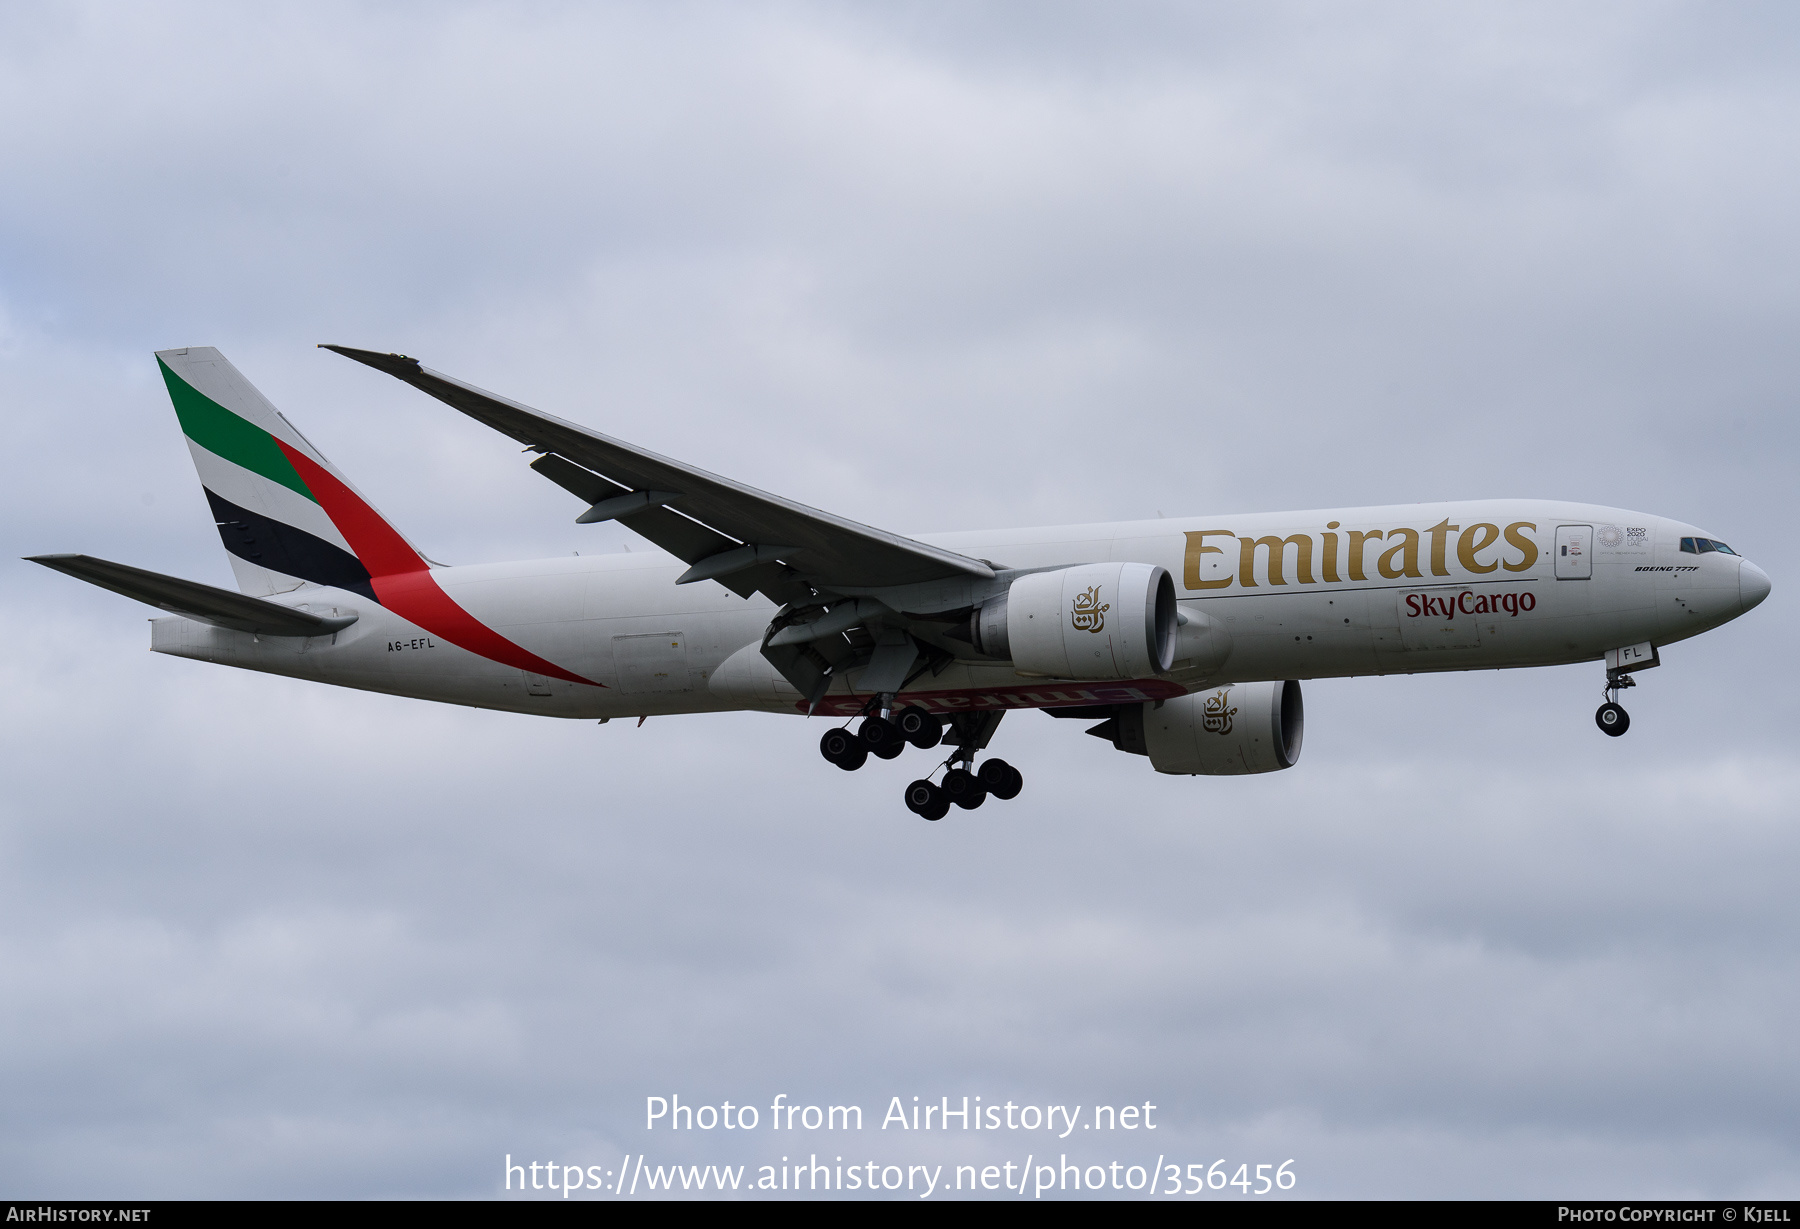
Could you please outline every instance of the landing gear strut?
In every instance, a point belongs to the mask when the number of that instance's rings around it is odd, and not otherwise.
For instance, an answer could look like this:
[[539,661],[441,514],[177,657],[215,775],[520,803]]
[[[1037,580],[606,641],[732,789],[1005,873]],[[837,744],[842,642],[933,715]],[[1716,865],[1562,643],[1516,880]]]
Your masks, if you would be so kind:
[[925,750],[946,742],[954,749],[940,767],[945,771],[940,783],[933,783],[934,772],[907,785],[904,795],[905,805],[913,812],[932,822],[943,818],[952,806],[973,811],[991,796],[1004,801],[1014,798],[1023,790],[1023,775],[1004,760],[992,758],[975,767],[976,757],[990,740],[1004,713],[956,714],[947,721],[922,707],[912,704],[895,712],[893,694],[882,694],[872,699],[856,729],[835,726],[821,737],[820,753],[829,762],[848,772],[861,768],[871,755],[884,759],[897,758],[908,744]]
[[930,820],[940,819],[952,805],[968,811],[981,806],[990,796],[1004,801],[1016,797],[1023,788],[1023,777],[1015,768],[999,758],[988,759],[975,769],[975,757],[991,738],[1001,714],[994,713],[982,715],[960,714],[951,719],[951,729],[945,739],[956,747],[941,766],[946,770],[940,785],[933,785],[928,778],[913,782],[908,788],[906,797],[908,808]]
[[1635,686],[1635,680],[1626,672],[1609,668],[1606,677],[1605,693],[1606,701],[1597,710],[1595,716],[1596,723],[1603,733],[1613,737],[1623,736],[1629,728],[1630,720],[1628,713],[1617,701],[1618,693],[1623,689]]

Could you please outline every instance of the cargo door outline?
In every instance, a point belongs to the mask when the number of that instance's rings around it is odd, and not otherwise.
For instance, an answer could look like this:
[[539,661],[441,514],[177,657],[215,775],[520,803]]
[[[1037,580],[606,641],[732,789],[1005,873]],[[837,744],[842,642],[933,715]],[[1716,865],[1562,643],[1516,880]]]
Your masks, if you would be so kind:
[[685,632],[667,631],[641,634],[615,635],[612,639],[613,656],[621,691],[628,694],[692,691],[692,684],[688,671]]
[[1398,594],[1398,618],[1401,642],[1405,650],[1471,650],[1480,648],[1483,640],[1477,621],[1480,616],[1463,611],[1459,598],[1467,590],[1452,588],[1427,589]]

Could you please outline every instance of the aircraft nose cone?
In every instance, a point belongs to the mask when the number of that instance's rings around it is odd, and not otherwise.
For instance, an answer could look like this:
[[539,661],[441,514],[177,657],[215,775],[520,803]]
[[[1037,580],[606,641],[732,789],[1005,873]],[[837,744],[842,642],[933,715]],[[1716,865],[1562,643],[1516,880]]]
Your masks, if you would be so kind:
[[1747,560],[1742,560],[1740,567],[1740,598],[1742,611],[1747,611],[1759,604],[1767,597],[1771,590],[1770,580],[1760,568]]

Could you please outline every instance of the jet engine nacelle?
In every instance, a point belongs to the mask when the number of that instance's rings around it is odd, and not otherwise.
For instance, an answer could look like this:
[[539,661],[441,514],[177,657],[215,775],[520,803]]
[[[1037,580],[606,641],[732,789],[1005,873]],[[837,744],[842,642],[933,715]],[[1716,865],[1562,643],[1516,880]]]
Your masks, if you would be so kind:
[[1027,575],[1012,583],[1003,599],[986,603],[972,616],[971,638],[978,649],[989,656],[1010,658],[1020,672],[1048,677],[1087,680],[1116,680],[1142,678],[1168,673],[1173,663],[1176,640],[1176,600],[1172,579],[1163,567],[1140,563],[1109,563],[1083,565]]
[[1299,760],[1304,722],[1300,683],[1291,681],[1242,683],[1218,687],[1141,707],[1145,750],[1157,772],[1181,775],[1237,775],[1270,772],[1291,767]]

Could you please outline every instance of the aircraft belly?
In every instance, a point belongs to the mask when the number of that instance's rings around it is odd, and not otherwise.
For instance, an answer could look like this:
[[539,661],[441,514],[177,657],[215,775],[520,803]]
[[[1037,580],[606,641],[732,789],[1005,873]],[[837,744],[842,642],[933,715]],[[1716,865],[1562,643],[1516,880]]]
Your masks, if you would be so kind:
[[361,619],[328,650],[309,654],[316,664],[312,677],[337,685],[381,691],[440,702],[565,717],[581,717],[596,712],[596,688],[537,675],[461,647],[384,611],[385,617]]
[[[646,604],[672,613],[585,617],[596,608],[629,611],[645,585],[621,585],[604,608],[592,600],[586,576],[527,574],[444,579],[443,590],[482,624],[522,648],[590,682],[573,681],[497,661],[458,646],[383,609],[361,601],[362,617],[331,644],[308,643],[305,653],[292,653],[271,641],[253,645],[209,639],[204,625],[195,625],[211,660],[349,687],[451,703],[569,718],[590,718],[719,710],[725,706],[706,690],[706,681],[722,656],[717,646],[759,635],[770,614],[727,594],[738,610],[718,610],[718,596],[677,591],[676,600],[667,598],[670,577],[662,577],[663,600]],[[652,635],[673,629],[681,636],[689,685],[650,694],[622,682],[613,651],[614,637]]]
[[1518,667],[1588,660],[1615,646],[1656,638],[1658,613],[1651,588],[1617,573],[1608,581],[1556,582],[1541,578],[1457,584],[1421,580],[1405,586],[1366,586],[1306,594],[1260,593],[1187,601],[1222,621],[1233,646],[1229,659],[1211,682]]
[[1220,671],[1207,680],[1257,680],[1271,678],[1309,678],[1374,673],[1377,667],[1368,622],[1366,596],[1353,590],[1319,594],[1279,593],[1205,599],[1195,604],[1221,622],[1233,648]]

